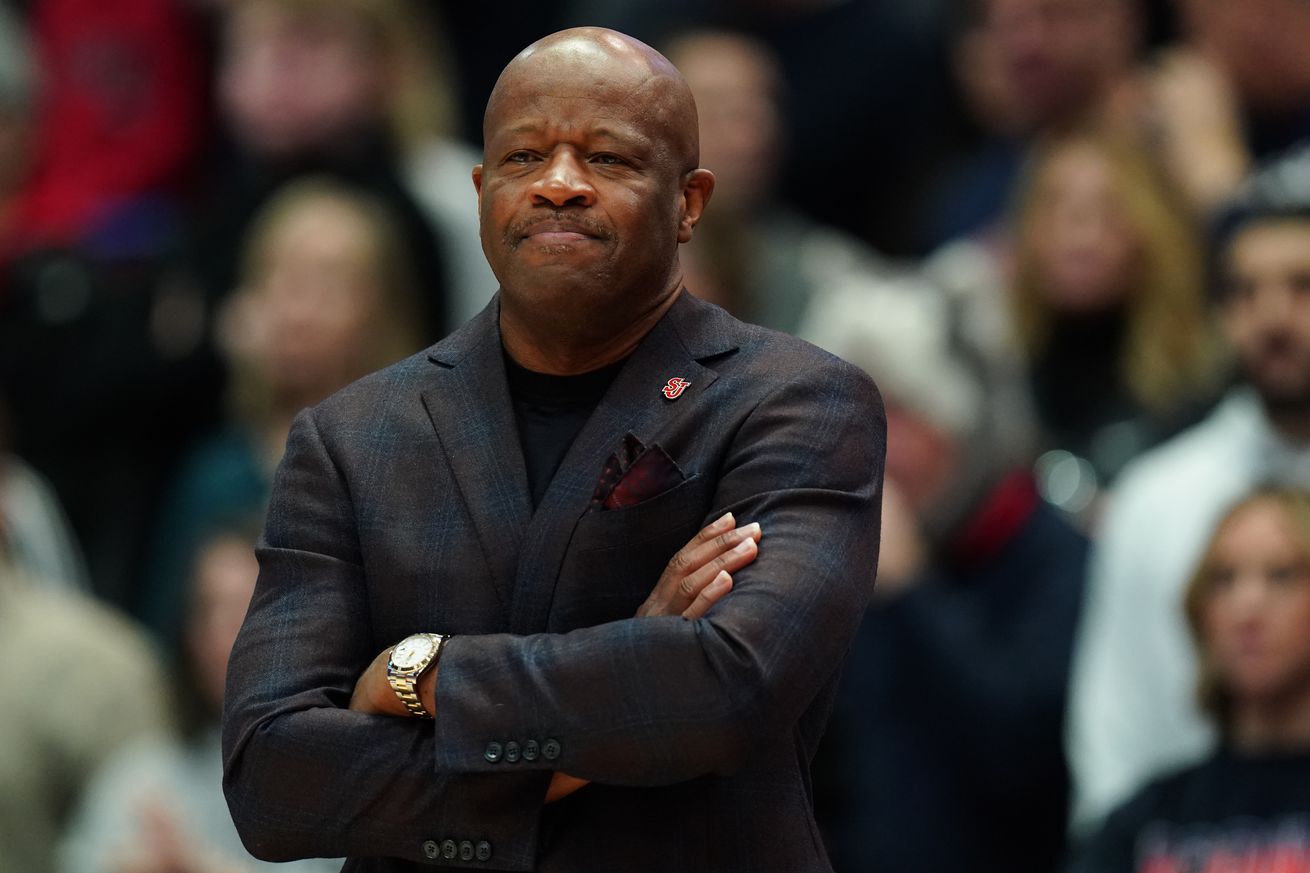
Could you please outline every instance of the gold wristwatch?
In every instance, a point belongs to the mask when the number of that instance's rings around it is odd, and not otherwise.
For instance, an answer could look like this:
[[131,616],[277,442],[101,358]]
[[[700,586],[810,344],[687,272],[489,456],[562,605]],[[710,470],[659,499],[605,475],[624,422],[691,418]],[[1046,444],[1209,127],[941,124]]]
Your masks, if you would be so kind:
[[448,636],[432,633],[419,633],[406,637],[393,647],[387,666],[387,675],[389,683],[408,711],[416,717],[432,718],[433,714],[425,709],[417,693],[417,682],[425,671],[436,663]]

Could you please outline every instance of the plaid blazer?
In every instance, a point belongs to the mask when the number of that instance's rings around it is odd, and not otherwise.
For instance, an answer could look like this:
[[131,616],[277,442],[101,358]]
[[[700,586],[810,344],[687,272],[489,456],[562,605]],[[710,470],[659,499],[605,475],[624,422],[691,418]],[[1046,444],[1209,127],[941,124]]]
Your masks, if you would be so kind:
[[[809,765],[830,708],[840,665],[871,593],[877,558],[886,419],[874,384],[857,369],[794,338],[746,324],[685,292],[629,358],[574,443],[534,513],[506,384],[495,300],[473,321],[427,351],[355,383],[296,418],[278,471],[259,555],[260,580],[230,663],[224,727],[225,785],[230,807],[248,848],[259,857],[347,856],[350,871],[402,871],[432,867],[556,871],[831,871],[812,813]],[[632,618],[674,552],[705,524],[727,510],[764,528],[758,559],[734,576],[734,589],[702,619]],[[354,682],[378,651],[417,630],[454,634],[440,658],[435,721],[368,716],[346,710]],[[681,477],[658,492],[613,510],[596,506],[597,487],[609,459],[634,440],[665,453]],[[555,769],[594,781],[564,801],[544,807],[542,798]]]

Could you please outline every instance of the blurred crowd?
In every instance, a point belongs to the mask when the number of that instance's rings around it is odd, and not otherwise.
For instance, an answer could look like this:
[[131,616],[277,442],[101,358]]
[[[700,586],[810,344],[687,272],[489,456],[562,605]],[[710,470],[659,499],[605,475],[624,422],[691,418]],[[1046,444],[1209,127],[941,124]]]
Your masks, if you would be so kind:
[[[868,370],[885,394],[889,433],[879,581],[853,649],[813,781],[818,822],[838,873],[1197,873],[1310,870],[1310,0],[568,0],[483,6],[436,0],[0,0],[0,873],[233,873],[266,867],[244,853],[222,802],[218,732],[226,660],[258,574],[253,547],[291,418],[352,380],[427,347],[488,304],[497,286],[482,256],[470,169],[480,159],[480,111],[501,66],[532,39],[575,23],[613,26],[659,47],[687,76],[700,108],[702,165],[716,172],[714,200],[683,255],[687,288],[747,320],[801,336]],[[338,870],[320,858],[292,869]]]

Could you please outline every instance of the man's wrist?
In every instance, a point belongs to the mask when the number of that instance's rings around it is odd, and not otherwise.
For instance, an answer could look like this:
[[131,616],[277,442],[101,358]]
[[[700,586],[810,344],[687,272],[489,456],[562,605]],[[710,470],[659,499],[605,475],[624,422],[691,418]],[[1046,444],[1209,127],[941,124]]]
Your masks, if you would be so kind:
[[434,675],[448,636],[432,633],[417,633],[405,638],[394,646],[387,658],[386,671],[387,683],[408,714],[417,717],[432,718],[435,711],[434,691],[435,683],[429,684],[429,678]]

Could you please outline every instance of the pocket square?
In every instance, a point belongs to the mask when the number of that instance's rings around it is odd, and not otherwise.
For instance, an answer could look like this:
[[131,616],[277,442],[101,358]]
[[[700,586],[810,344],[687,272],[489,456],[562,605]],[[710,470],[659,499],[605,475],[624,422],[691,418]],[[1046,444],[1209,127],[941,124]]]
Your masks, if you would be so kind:
[[610,510],[628,507],[652,498],[678,485],[686,478],[676,463],[657,443],[647,448],[635,435],[628,433],[619,451],[611,455],[604,466],[591,500],[591,510]]

